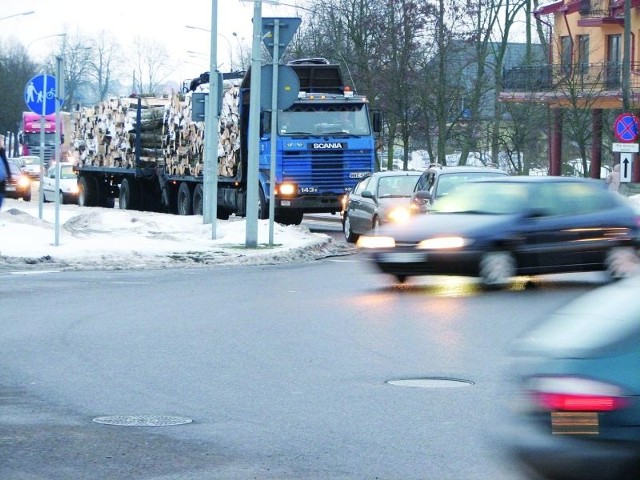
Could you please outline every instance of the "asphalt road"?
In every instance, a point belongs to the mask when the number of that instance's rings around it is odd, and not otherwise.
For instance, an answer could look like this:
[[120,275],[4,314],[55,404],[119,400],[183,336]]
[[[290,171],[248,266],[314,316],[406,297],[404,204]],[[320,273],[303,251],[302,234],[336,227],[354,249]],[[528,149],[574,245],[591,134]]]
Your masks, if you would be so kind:
[[[525,478],[494,436],[509,407],[508,346],[511,340],[559,306],[599,284],[598,275],[551,277],[501,292],[482,292],[473,282],[423,278],[399,287],[371,271],[359,254],[307,263],[256,267],[221,266],[208,269],[104,272],[0,273],[0,476],[3,480],[144,479],[356,479],[519,480]],[[411,381],[431,379],[434,383],[416,385]]]

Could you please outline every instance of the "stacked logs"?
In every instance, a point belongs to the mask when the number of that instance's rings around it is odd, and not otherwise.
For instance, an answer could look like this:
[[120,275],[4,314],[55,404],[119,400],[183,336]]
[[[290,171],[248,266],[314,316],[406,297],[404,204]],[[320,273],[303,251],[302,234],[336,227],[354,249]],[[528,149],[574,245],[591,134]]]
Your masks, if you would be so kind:
[[[141,166],[164,166],[167,174],[202,176],[204,169],[205,141],[204,122],[192,121],[192,94],[175,94],[169,99],[141,98],[140,153]],[[138,97],[112,97],[94,107],[84,108],[74,114],[71,143],[77,163],[81,166],[135,168],[135,147]],[[219,126],[218,163],[218,175],[226,177],[236,177],[240,155],[240,137],[238,105],[239,87],[238,81],[225,81]],[[198,91],[208,91],[208,84],[198,86]]]
[[[192,93],[184,95],[175,95],[167,109],[165,117],[164,156],[169,173],[184,175],[202,175],[204,167],[205,143],[204,122],[196,122],[192,120]],[[218,161],[218,175],[224,177],[236,177],[240,156],[240,134],[238,106],[239,82],[225,80],[221,109],[219,128]],[[208,83],[197,87],[196,92],[208,91]]]
[[[84,108],[74,113],[71,143],[78,165],[85,166],[133,168],[135,164],[135,133],[137,121],[138,97],[111,97],[96,106]],[[162,152],[163,118],[168,100],[155,98],[141,98],[140,147],[140,158],[142,166],[159,163],[163,159]]]

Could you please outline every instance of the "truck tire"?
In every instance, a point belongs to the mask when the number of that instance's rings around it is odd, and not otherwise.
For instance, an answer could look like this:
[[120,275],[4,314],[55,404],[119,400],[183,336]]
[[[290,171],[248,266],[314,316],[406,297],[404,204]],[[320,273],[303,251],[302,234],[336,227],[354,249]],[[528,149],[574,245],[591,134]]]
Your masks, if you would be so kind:
[[190,186],[187,182],[182,182],[179,187],[176,201],[177,205],[177,213],[180,215],[192,215],[192,198]]
[[124,178],[120,186],[119,199],[119,205],[120,209],[125,210],[137,210],[139,207],[139,193],[137,187],[136,182],[130,179]]
[[262,188],[259,188],[259,193],[258,216],[259,219],[269,219],[269,206]]
[[204,197],[202,184],[197,184],[194,189],[192,203],[192,211],[194,215],[203,215],[203,197]]
[[78,205],[82,207],[91,207],[96,206],[96,195],[97,195],[95,182],[82,175],[78,180]]

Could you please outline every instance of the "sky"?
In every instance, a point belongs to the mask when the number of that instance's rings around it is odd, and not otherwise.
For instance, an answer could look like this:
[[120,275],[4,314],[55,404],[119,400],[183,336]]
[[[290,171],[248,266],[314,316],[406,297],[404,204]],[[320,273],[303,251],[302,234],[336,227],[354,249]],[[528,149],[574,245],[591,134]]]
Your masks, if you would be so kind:
[[334,242],[330,235],[310,232],[306,226],[274,224],[273,246],[269,245],[269,220],[258,220],[258,248],[246,248],[246,224],[243,218],[232,217],[228,220],[218,220],[216,224],[216,240],[212,239],[212,225],[203,223],[201,216],[186,216],[95,207],[81,207],[67,204],[59,206],[57,236],[55,203],[44,203],[41,220],[39,203],[5,198],[0,213],[0,268],[25,267],[40,269],[73,270],[97,270],[201,267],[218,264],[275,264],[311,260],[350,253],[345,246]]
[[[209,70],[209,49],[211,41],[212,0],[190,0],[186,2],[159,2],[155,0],[110,0],[101,3],[73,0],[24,0],[18,1],[0,0],[0,40],[16,39],[28,48],[28,52],[38,60],[44,59],[48,53],[54,51],[59,40],[57,35],[66,31],[73,35],[77,31],[83,35],[92,36],[103,30],[111,32],[124,47],[137,36],[161,42],[167,47],[175,70],[175,81],[196,77],[201,73]],[[244,57],[252,45],[254,2],[249,0],[218,0],[217,25],[218,61],[221,71],[228,71],[232,58],[237,62],[242,50]],[[304,11],[288,5],[304,5],[305,0],[267,0],[271,2],[279,1],[279,5],[263,3],[261,9],[262,17],[291,17],[303,15]],[[27,15],[18,15],[30,11],[35,13]],[[186,26],[198,27],[193,30]]]

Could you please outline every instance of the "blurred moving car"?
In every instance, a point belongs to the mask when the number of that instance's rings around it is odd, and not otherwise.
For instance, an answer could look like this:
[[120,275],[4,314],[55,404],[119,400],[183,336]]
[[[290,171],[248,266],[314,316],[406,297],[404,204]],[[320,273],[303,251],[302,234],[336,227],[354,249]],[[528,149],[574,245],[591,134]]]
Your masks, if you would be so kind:
[[417,171],[385,171],[383,172],[376,172],[360,181],[347,196],[342,214],[343,231],[347,241],[352,243],[356,241],[360,235],[378,227],[385,223],[407,219],[409,215],[410,200],[413,194],[416,183],[422,172]]
[[12,177],[11,181],[6,183],[5,188],[5,198],[22,199],[25,201],[31,201],[31,181],[28,175],[23,172],[15,162],[9,161],[8,163],[10,168]]
[[498,176],[505,176],[509,174],[505,171],[491,166],[444,166],[440,164],[432,164],[422,174],[418,180],[414,194],[411,201],[411,209],[412,213],[427,213],[431,208],[434,202],[438,199],[447,195],[460,184],[468,181],[485,177]]
[[28,155],[26,156],[20,156],[17,160],[21,163],[20,168],[32,178],[35,179],[39,179],[40,175],[40,156],[34,156]]
[[[56,201],[56,197],[58,197],[60,204],[69,203],[76,203],[78,195],[77,176],[73,164],[58,163],[52,165],[47,171],[46,175],[43,178],[42,188],[44,201]],[[60,174],[59,189],[56,189],[56,183],[57,167],[59,167]]]
[[640,275],[592,291],[569,303],[514,343],[512,373],[517,395],[512,397],[512,415],[502,432],[505,445],[527,469],[550,479],[598,480],[607,479],[637,479],[640,475],[640,295]]
[[400,283],[415,275],[455,275],[479,277],[486,287],[506,286],[514,276],[584,271],[607,271],[611,278],[618,279],[637,273],[640,268],[638,249],[640,238],[640,217],[629,201],[618,193],[607,191],[603,181],[574,177],[554,177],[500,176],[463,183],[447,196],[438,200],[429,214],[413,216],[408,223],[384,225],[375,234],[360,236],[357,246],[369,251],[371,260],[381,272],[394,275]]

